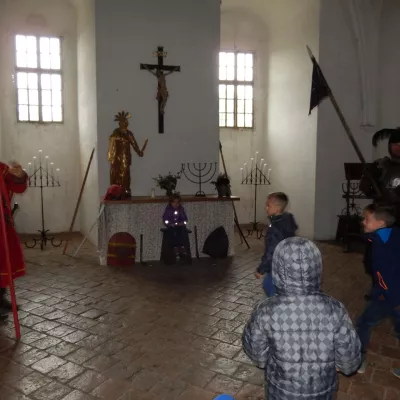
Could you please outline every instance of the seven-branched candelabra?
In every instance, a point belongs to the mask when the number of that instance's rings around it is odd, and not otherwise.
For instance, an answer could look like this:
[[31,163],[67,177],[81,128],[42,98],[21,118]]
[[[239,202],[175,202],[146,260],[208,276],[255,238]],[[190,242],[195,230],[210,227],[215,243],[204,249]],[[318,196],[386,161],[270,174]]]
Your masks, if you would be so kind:
[[217,162],[212,163],[182,163],[181,173],[183,173],[187,180],[191,182],[199,185],[199,189],[194,196],[201,197],[207,196],[202,189],[202,185],[203,185],[211,181],[216,172],[217,166]]
[[242,185],[250,185],[254,186],[254,220],[250,223],[251,227],[248,231],[248,235],[252,235],[254,231],[259,239],[262,235],[262,229],[258,228],[259,223],[257,220],[257,190],[258,186],[263,186],[270,185],[271,169],[267,169],[268,165],[264,163],[263,157],[258,164],[258,152],[255,153],[255,158],[251,158],[250,170],[247,163],[245,163],[243,168],[241,168],[241,173],[242,177],[241,182]]
[[26,247],[33,248],[39,243],[42,251],[49,240],[54,247],[60,247],[62,240],[56,242],[54,236],[49,238],[46,234],[50,231],[45,229],[44,212],[43,188],[54,187],[60,187],[59,172],[58,168],[54,170],[54,162],[49,162],[49,158],[47,155],[43,161],[42,156],[42,150],[39,150],[39,158],[33,156],[33,162],[28,162],[28,187],[40,188],[41,200],[41,211],[42,229],[37,231],[41,234],[39,238],[33,238],[25,243]]

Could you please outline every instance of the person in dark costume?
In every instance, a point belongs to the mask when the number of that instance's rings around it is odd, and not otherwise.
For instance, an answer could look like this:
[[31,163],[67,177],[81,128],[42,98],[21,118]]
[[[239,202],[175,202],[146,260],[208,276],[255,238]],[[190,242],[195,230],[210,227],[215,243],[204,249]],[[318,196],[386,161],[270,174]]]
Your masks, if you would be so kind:
[[[388,150],[390,157],[387,156],[377,160],[368,168],[368,174],[364,174],[360,182],[360,190],[367,196],[372,198],[377,202],[394,207],[396,211],[396,223],[400,225],[400,127],[395,129],[384,129],[375,133],[372,140],[373,147],[376,147],[381,140],[388,138]],[[380,192],[378,193],[372,181],[373,178],[376,183]]]
[[[400,127],[393,129],[383,129],[375,133],[372,139],[373,146],[376,147],[381,140],[388,138],[388,150],[389,156],[378,159],[368,167],[368,171],[363,176],[360,182],[360,190],[367,196],[373,199],[375,204],[387,205],[394,208],[396,217],[396,225],[400,225]],[[368,274],[371,274],[370,262],[371,252],[371,242],[367,240],[364,258],[364,265]],[[370,300],[370,295],[365,295],[366,300]],[[366,208],[365,212],[369,212]]]

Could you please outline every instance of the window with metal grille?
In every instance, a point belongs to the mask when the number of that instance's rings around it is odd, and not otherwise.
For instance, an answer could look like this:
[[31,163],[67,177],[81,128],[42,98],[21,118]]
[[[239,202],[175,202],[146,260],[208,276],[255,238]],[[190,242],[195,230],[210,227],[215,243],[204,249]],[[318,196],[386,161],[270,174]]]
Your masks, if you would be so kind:
[[219,127],[246,129],[254,129],[254,124],[254,54],[247,52],[224,52],[219,53]]
[[15,41],[16,79],[15,81],[17,93],[17,118],[18,122],[50,123],[63,123],[62,81],[61,50],[61,42],[60,38],[54,37],[34,36],[28,35],[15,35]]

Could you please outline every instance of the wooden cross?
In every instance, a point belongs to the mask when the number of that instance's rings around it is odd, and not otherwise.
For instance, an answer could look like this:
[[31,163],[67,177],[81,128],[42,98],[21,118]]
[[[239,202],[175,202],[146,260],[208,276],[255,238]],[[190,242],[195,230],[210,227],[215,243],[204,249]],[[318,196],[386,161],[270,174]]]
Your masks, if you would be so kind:
[[156,51],[152,54],[158,58],[158,64],[140,64],[140,70],[146,70],[153,74],[157,78],[158,82],[157,94],[158,106],[158,120],[159,132],[160,134],[164,133],[164,112],[165,108],[169,95],[166,85],[166,81],[165,77],[170,74],[174,72],[180,72],[181,68],[178,66],[172,66],[164,65],[163,61],[167,54],[164,50],[165,47],[159,46]]

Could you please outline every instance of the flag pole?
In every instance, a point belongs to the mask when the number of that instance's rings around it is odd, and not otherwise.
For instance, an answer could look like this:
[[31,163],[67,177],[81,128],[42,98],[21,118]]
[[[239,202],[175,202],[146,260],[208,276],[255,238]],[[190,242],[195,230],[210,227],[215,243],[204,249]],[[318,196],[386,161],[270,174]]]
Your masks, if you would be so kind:
[[[328,95],[338,116],[355,151],[359,159],[362,164],[366,164],[366,161],[361,151],[347,122],[329,86],[328,87]],[[307,45],[306,47],[313,64],[317,62],[309,47]]]
[[[248,249],[250,249],[250,247],[244,235],[239,223],[236,208],[233,199],[231,199],[231,203],[233,208],[234,214],[234,221],[239,232],[240,237],[242,241],[241,244],[244,241]],[[219,149],[222,162],[224,170],[225,175],[228,176],[227,174],[227,170],[223,153],[221,141],[219,141]]]
[[6,226],[4,213],[3,198],[7,199],[8,194],[6,189],[4,180],[3,176],[0,176],[0,223],[1,235],[3,243],[5,254],[6,271],[7,271],[9,282],[9,286],[12,308],[15,330],[17,340],[21,339],[20,327],[16,299],[15,290],[13,280],[9,249],[7,238]]
[[[327,86],[327,93],[336,112],[340,120],[351,143],[360,161],[365,167],[366,161],[362,153],[346,120],[328,84]],[[365,172],[369,177],[376,193],[380,198],[381,192],[375,180],[368,169],[369,168],[365,168]],[[322,71],[317,62],[310,48],[306,46],[309,55],[313,64],[318,66],[320,71],[323,76]],[[327,84],[325,77],[324,78],[324,79]]]

